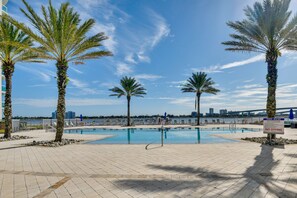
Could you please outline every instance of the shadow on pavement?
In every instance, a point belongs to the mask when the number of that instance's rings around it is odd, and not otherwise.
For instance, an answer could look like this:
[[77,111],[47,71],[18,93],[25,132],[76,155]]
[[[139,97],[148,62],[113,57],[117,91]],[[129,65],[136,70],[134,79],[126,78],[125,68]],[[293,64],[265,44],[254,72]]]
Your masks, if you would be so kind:
[[[205,168],[199,168],[188,166],[177,166],[155,165],[147,165],[150,169],[157,170],[162,170],[166,172],[161,174],[171,174],[180,176],[180,179],[128,179],[116,181],[116,185],[129,189],[134,189],[139,192],[158,192],[178,194],[183,196],[198,197],[206,193],[209,193],[215,195],[223,195],[229,197],[237,196],[238,197],[262,197],[267,194],[278,197],[295,197],[297,192],[297,188],[287,188],[287,182],[294,183],[296,186],[297,178],[293,178],[289,175],[284,175],[281,173],[274,173],[273,170],[277,168],[280,162],[273,159],[273,150],[278,148],[270,146],[261,145],[261,152],[256,156],[253,164],[247,168],[245,172],[240,174],[235,173],[227,173],[212,171]],[[192,194],[187,195],[190,191]],[[184,179],[188,176],[188,179]]]

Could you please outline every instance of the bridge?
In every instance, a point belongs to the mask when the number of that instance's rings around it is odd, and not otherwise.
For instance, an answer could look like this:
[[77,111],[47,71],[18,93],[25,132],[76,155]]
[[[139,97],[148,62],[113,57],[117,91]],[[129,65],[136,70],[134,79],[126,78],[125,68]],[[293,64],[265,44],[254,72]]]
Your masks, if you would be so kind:
[[[252,110],[235,111],[232,111],[228,112],[228,115],[240,114],[247,113],[249,114],[253,112],[266,112],[266,109],[254,109]],[[276,113],[284,114],[282,113],[287,113],[291,110],[289,109],[293,109],[293,111],[296,110],[297,112],[297,107],[284,107],[280,108],[276,108],[277,111],[280,111]]]

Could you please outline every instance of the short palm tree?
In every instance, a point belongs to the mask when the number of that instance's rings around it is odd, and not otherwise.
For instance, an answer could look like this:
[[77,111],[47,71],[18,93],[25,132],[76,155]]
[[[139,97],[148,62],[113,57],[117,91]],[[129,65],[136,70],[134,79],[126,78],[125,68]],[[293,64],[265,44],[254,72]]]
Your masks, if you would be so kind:
[[131,98],[132,96],[139,97],[144,97],[142,96],[146,95],[146,90],[141,84],[137,82],[135,78],[129,77],[125,76],[127,77],[123,77],[120,82],[121,87],[115,87],[109,90],[115,93],[110,95],[111,96],[116,96],[119,98],[122,96],[126,96],[127,100],[127,126],[131,126],[130,115],[130,104]]
[[69,66],[69,62],[79,63],[83,63],[84,60],[91,59],[97,59],[106,56],[112,55],[111,52],[98,49],[102,46],[102,41],[108,38],[102,32],[89,37],[90,31],[96,22],[92,19],[82,22],[78,13],[71,7],[69,3],[62,3],[58,9],[54,8],[50,0],[47,8],[43,6],[41,7],[42,13],[41,15],[37,14],[31,6],[24,0],[22,0],[25,5],[26,10],[22,9],[21,10],[35,28],[36,32],[34,32],[28,27],[9,17],[7,17],[13,24],[21,29],[27,34],[42,48],[38,51],[39,57],[45,60],[52,60],[56,62],[58,95],[57,110],[57,124],[55,141],[61,141],[63,133],[64,127],[65,101],[66,87],[69,80],[67,75],[67,71]]
[[208,78],[206,73],[202,72],[192,73],[192,77],[189,78],[186,83],[182,85],[181,91],[185,93],[188,92],[192,92],[196,94],[195,108],[197,108],[197,125],[200,125],[200,98],[203,93],[213,94],[217,94],[220,90],[217,89],[212,86],[215,84],[213,80],[210,78]]
[[297,50],[297,43],[294,37],[296,38],[297,32],[297,14],[291,19],[291,11],[288,11],[290,3],[290,0],[264,0],[263,3],[257,2],[252,7],[248,6],[244,11],[246,16],[246,20],[226,23],[237,33],[229,35],[232,39],[231,41],[223,42],[223,44],[227,46],[226,50],[233,51],[237,51],[258,52],[266,54],[266,60],[268,71],[266,78],[268,85],[268,91],[266,109],[268,117],[273,118],[276,112],[276,99],[277,77],[278,77],[277,70],[277,61],[279,56],[281,56],[281,50]]
[[[4,138],[10,138],[12,131],[12,106],[11,102],[12,84],[12,78],[15,68],[15,64],[19,62],[38,62],[37,55],[31,52],[30,49],[33,44],[32,40],[22,31],[14,26],[6,20],[4,18],[0,18],[0,64],[2,64],[2,68],[5,78],[6,83],[5,104],[4,108],[5,124],[5,129]],[[15,45],[9,45],[13,43]]]

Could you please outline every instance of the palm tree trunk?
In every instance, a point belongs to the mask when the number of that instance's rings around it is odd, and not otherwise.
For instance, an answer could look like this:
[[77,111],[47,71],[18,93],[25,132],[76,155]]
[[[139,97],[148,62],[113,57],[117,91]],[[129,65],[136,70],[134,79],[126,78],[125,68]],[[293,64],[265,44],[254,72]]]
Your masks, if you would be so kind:
[[57,65],[57,77],[58,93],[57,112],[57,124],[55,141],[62,141],[62,138],[64,130],[64,126],[65,108],[66,107],[65,100],[66,88],[68,80],[67,77],[67,72],[68,66],[67,62],[58,62]]
[[200,98],[201,94],[199,93],[197,93],[197,124],[199,127],[200,123]]
[[12,106],[11,102],[12,84],[12,77],[14,70],[14,65],[4,66],[3,64],[3,69],[5,77],[6,84],[5,103],[4,111],[5,121],[5,129],[4,138],[9,138],[11,137],[12,129]]
[[129,96],[127,96],[127,126],[131,126],[130,115],[130,103],[131,97]]
[[[277,64],[278,52],[275,50],[270,50],[272,51],[268,51],[266,55],[266,59],[268,72],[267,76],[268,90],[267,100],[266,109],[268,118],[274,118],[276,113],[276,98],[277,78],[278,78],[277,71]],[[275,134],[274,135],[273,133],[272,138],[275,138]]]

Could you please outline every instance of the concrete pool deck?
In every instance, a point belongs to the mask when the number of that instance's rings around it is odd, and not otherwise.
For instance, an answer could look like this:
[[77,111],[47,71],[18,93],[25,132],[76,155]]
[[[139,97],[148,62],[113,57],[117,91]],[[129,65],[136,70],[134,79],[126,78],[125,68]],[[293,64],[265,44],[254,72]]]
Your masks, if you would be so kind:
[[[78,144],[54,148],[40,147],[18,147],[22,144],[33,139],[0,143],[0,197],[115,197],[214,197],[297,197],[297,145],[287,145],[283,148],[278,148],[242,141],[234,143],[183,145],[166,145],[162,147],[154,144],[149,150],[145,150],[145,145],[100,145]],[[49,140],[54,138],[54,133],[39,131],[20,132],[16,134],[30,136],[37,140]],[[65,138],[93,140],[105,137],[101,135],[64,134]],[[238,133],[234,134],[224,134],[225,138],[238,139],[251,135],[247,133]],[[283,137],[297,138],[297,130],[291,129],[285,129],[286,133]],[[237,127],[244,127],[249,128],[262,126],[246,125],[239,125]],[[263,136],[262,132],[253,132],[252,136]],[[218,127],[218,125],[210,125],[207,127]]]

